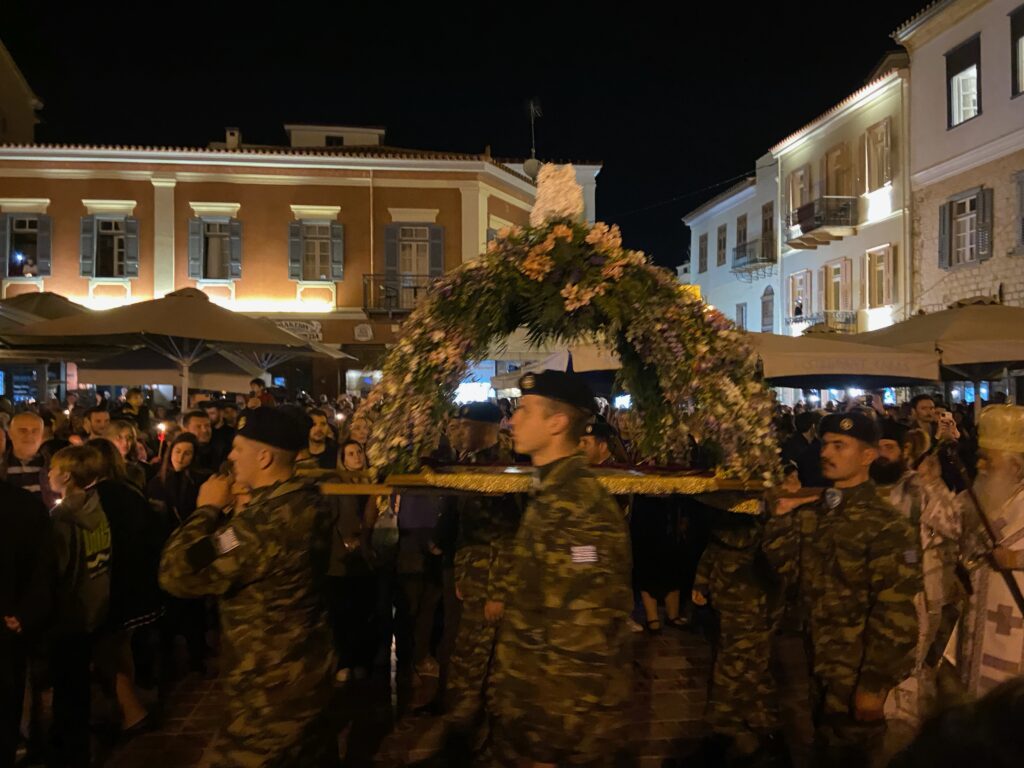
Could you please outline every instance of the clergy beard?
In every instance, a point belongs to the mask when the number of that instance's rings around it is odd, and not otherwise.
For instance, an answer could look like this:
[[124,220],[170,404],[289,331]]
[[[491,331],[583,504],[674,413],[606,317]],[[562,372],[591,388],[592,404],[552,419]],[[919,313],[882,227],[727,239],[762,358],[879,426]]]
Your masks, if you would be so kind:
[[870,468],[870,477],[876,484],[883,485],[893,485],[902,477],[906,470],[906,464],[902,459],[898,461],[894,461],[878,458],[872,464]]
[[973,485],[973,489],[985,513],[994,513],[1008,500],[1021,485],[1021,480],[1013,473],[1001,471],[995,473],[989,472],[979,473]]

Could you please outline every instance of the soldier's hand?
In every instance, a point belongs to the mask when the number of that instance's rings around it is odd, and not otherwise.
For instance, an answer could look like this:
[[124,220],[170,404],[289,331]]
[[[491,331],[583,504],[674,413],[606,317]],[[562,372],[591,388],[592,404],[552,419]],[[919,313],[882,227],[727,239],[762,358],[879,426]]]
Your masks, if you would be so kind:
[[886,696],[886,692],[879,692],[877,693],[857,690],[854,699],[854,710],[853,714],[855,719],[860,722],[870,722],[884,719],[884,707]]
[[788,514],[800,506],[814,501],[816,497],[810,496],[802,496],[798,497],[783,497],[776,500],[773,515],[782,516]]
[[5,625],[7,629],[16,634],[20,634],[22,630],[22,627],[17,617],[13,616],[4,616]]
[[707,598],[701,590],[693,589],[691,593],[691,600],[695,605],[700,606],[706,606],[708,601]]
[[231,504],[234,500],[230,476],[215,474],[203,483],[199,490],[197,500],[197,507],[212,506],[219,509],[223,509]]
[[1019,557],[1021,553],[1009,549],[1005,547],[999,546],[992,551],[993,558],[1000,569],[1005,570],[1017,569],[1022,567]]
[[455,593],[456,597],[459,601],[463,601],[463,595],[461,589],[460,583],[456,581],[455,586]]
[[494,623],[498,621],[502,618],[504,611],[504,602],[487,600],[484,606],[484,619],[489,623]]

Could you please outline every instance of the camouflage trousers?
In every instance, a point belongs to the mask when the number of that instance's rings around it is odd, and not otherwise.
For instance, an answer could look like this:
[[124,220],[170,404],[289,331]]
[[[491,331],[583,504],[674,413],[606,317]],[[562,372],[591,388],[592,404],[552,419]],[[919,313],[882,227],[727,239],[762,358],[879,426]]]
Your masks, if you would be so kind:
[[772,670],[772,630],[765,616],[739,612],[719,612],[719,633],[710,683],[706,715],[706,720],[715,732],[735,737],[751,733],[764,735],[781,729],[777,685]]
[[462,610],[448,672],[446,694],[446,720],[453,728],[466,729],[480,725],[485,707],[485,693],[492,661],[498,625],[486,622],[484,618],[484,603],[480,601],[467,601],[462,604]]
[[208,760],[205,764],[215,768],[316,768],[321,765],[333,765],[337,758],[336,732],[331,726],[327,712],[331,690],[327,689],[319,692],[311,692],[307,698],[269,707],[247,707],[245,691],[229,693],[225,723],[207,754]]

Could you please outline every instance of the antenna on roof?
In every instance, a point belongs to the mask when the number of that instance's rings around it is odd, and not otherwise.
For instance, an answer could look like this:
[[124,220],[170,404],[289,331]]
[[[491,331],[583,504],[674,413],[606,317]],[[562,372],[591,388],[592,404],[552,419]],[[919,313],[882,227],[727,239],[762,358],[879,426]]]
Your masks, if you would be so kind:
[[531,132],[531,157],[524,164],[524,171],[531,179],[536,180],[542,163],[536,158],[536,146],[535,123],[537,117],[543,117],[539,102],[532,98],[529,103],[529,108]]

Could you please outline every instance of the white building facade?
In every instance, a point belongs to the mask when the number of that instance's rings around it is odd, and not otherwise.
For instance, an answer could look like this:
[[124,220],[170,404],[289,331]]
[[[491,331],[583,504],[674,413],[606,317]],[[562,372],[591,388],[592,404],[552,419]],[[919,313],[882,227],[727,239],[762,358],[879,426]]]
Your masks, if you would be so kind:
[[778,164],[779,185],[781,333],[796,336],[818,323],[840,332],[869,331],[891,324],[909,315],[908,288],[911,282],[910,241],[910,192],[907,153],[906,111],[909,74],[905,68],[894,68],[873,80],[832,109],[770,149]]
[[939,0],[900,27],[892,37],[909,51],[913,83],[910,100],[910,169],[913,194],[913,278],[910,301],[913,310],[934,311],[978,297],[1024,307],[1024,4],[1019,0]]
[[703,300],[720,310],[740,327],[754,331],[778,332],[781,324],[780,304],[778,300],[778,260],[779,252],[777,204],[777,162],[767,154],[757,164],[756,172],[683,217],[691,232],[691,258],[689,266],[688,282],[699,286]]

